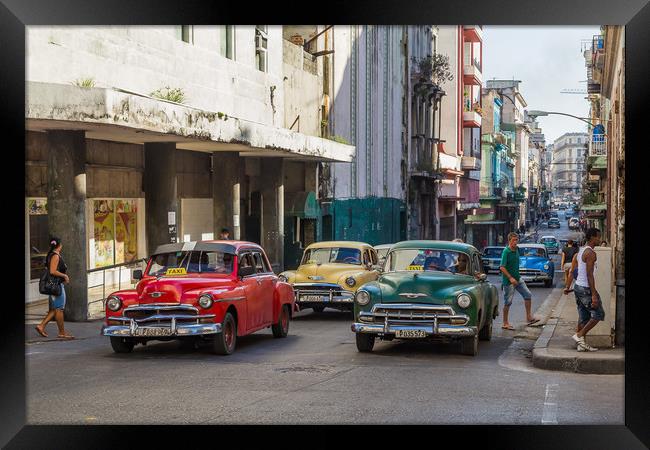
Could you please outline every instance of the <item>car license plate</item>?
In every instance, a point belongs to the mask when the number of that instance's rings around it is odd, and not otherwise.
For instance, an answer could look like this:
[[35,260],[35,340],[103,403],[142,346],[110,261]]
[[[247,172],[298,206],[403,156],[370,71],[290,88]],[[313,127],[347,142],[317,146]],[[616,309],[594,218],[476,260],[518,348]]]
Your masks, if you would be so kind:
[[398,338],[422,338],[426,337],[426,332],[423,330],[396,330],[395,333],[395,337]]
[[146,328],[136,328],[134,332],[134,336],[145,336],[149,337],[156,336],[172,336],[171,328],[159,327],[148,327]]
[[300,300],[304,302],[315,302],[328,301],[329,297],[325,296],[315,295],[300,295]]

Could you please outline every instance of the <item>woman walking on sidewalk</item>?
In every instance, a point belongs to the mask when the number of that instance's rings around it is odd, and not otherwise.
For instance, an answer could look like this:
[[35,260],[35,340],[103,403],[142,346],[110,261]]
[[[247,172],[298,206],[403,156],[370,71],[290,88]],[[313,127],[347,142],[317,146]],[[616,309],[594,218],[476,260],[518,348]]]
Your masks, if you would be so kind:
[[48,313],[41,323],[35,327],[37,332],[44,337],[49,337],[45,330],[46,325],[54,318],[57,324],[59,332],[57,337],[65,339],[74,339],[74,337],[66,332],[64,328],[64,310],[66,299],[64,284],[70,283],[69,277],[66,275],[67,267],[61,255],[62,245],[60,238],[52,237],[50,241],[50,250],[46,258],[46,268],[49,272],[51,276],[56,277],[59,281],[61,289],[61,294],[57,296],[49,295],[49,309]]

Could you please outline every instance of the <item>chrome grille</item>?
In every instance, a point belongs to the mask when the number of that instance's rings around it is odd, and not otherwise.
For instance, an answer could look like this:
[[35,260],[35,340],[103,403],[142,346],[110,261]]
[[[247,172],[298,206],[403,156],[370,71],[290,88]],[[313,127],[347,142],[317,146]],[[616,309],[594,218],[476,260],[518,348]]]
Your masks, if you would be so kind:
[[426,324],[430,325],[436,322],[440,324],[465,323],[469,318],[464,315],[457,315],[451,306],[437,305],[401,304],[376,304],[369,313],[360,313],[360,319],[381,322],[388,322],[391,324]]
[[536,269],[520,269],[519,274],[520,272],[520,275],[534,276],[537,275],[544,275],[545,273],[544,271]]
[[150,305],[144,305],[128,307],[124,311],[123,316],[128,319],[133,319],[139,323],[144,322],[165,324],[166,323],[171,323],[172,318],[181,322],[196,322],[201,317],[207,317],[198,315],[198,308],[190,305],[160,305],[152,304]]

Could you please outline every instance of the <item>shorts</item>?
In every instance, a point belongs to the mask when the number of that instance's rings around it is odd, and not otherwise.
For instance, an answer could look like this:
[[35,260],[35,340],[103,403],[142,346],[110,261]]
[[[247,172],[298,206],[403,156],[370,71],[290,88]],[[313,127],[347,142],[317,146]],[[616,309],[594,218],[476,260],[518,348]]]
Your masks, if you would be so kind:
[[570,270],[571,266],[571,262],[567,263],[565,263],[563,267],[563,271],[565,271],[565,272]]
[[515,290],[526,300],[532,299],[532,294],[523,280],[519,280],[519,281],[516,287],[511,284],[506,285],[502,284],[502,289],[504,292],[504,306],[511,306]]
[[574,290],[578,312],[579,319],[578,320],[581,325],[586,324],[591,319],[601,321],[605,319],[605,314],[600,297],[598,295],[598,304],[595,309],[591,307],[592,298],[591,295],[591,289],[576,284],[574,286]]
[[65,290],[63,284],[61,284],[61,294],[58,296],[54,296],[50,295],[49,298],[49,306],[50,310],[54,310],[58,309],[63,310],[65,306],[66,302],[66,297]]

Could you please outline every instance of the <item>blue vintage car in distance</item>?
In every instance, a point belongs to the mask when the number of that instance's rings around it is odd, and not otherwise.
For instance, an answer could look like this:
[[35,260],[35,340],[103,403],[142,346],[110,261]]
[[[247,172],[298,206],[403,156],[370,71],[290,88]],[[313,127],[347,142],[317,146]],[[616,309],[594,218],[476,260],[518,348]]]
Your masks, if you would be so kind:
[[499,269],[504,246],[486,246],[483,250],[481,257],[483,266],[485,273],[489,273],[491,271],[500,272],[500,269]]
[[555,269],[554,263],[550,258],[544,244],[519,244],[520,264],[519,272],[522,278],[526,283],[533,282],[543,282],[545,287],[551,287],[553,284]]

